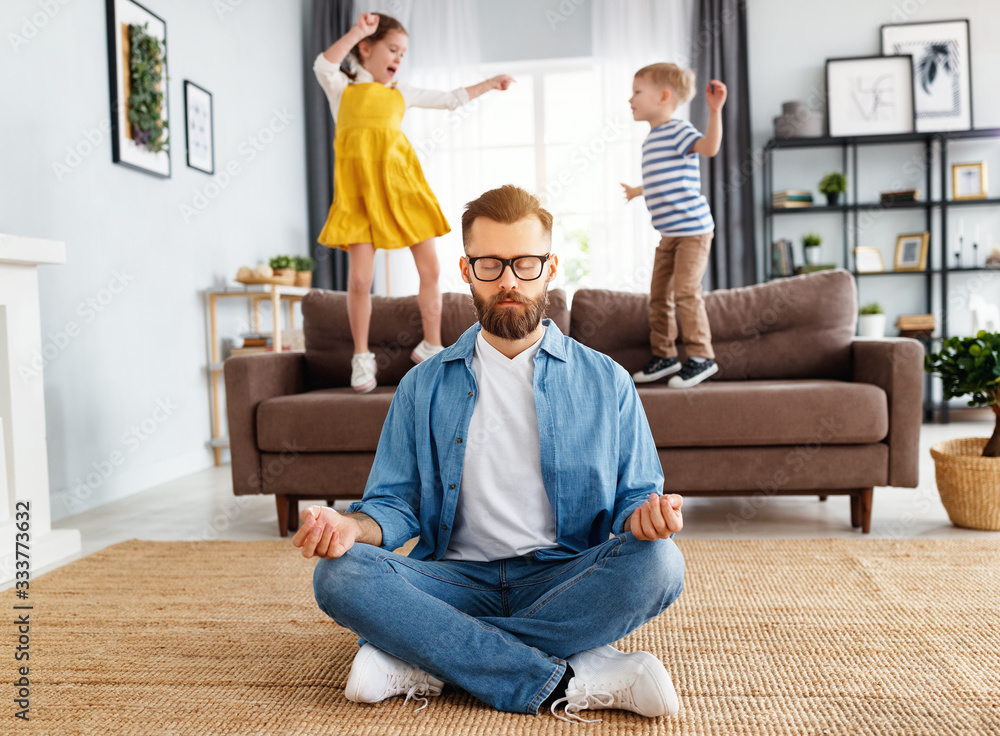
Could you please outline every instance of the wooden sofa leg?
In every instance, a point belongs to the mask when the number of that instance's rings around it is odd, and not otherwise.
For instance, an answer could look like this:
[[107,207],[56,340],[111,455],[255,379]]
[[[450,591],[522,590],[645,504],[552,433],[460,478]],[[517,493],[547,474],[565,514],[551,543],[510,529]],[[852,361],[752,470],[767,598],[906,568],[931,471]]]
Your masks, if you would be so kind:
[[299,527],[299,501],[298,497],[292,496],[288,496],[288,530],[291,532],[296,532]]
[[860,522],[862,533],[867,534],[870,532],[871,522],[871,515],[873,500],[873,488],[862,489],[858,499]]
[[281,537],[287,537],[289,530],[289,500],[287,496],[280,494],[276,494],[275,497],[277,509],[279,533]]
[[826,495],[819,495],[818,497],[820,502],[825,502],[828,500],[828,496]]
[[850,502],[851,524],[852,528],[858,528],[861,526],[860,515],[860,492],[853,492],[850,496]]

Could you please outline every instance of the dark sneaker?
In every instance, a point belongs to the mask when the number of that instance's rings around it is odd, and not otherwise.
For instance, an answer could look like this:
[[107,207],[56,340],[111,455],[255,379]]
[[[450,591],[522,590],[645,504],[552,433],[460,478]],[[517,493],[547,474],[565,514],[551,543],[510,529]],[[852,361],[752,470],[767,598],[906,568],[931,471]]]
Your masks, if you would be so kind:
[[642,370],[633,374],[632,376],[635,383],[646,383],[656,381],[666,376],[673,375],[682,369],[678,357],[667,358],[663,358],[654,355],[652,358]]
[[670,379],[668,386],[672,388],[688,388],[696,385],[700,383],[718,372],[718,367],[714,360],[708,359],[701,361],[696,361],[690,358],[685,361],[678,374]]

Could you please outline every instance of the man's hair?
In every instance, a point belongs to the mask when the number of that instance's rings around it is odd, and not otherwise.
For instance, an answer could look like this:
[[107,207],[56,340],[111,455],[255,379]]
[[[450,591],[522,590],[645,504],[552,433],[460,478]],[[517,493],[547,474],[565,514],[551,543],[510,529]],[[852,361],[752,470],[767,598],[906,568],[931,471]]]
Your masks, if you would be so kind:
[[682,105],[692,99],[695,93],[695,74],[692,70],[683,68],[671,63],[656,63],[644,67],[636,72],[635,77],[645,76],[651,80],[657,87],[669,89],[675,98],[678,105]]
[[462,216],[462,224],[463,246],[467,254],[470,242],[472,225],[478,217],[483,217],[502,224],[512,224],[531,216],[537,216],[550,243],[553,223],[553,216],[542,207],[538,197],[517,186],[508,184],[484,193],[478,198],[467,204]]

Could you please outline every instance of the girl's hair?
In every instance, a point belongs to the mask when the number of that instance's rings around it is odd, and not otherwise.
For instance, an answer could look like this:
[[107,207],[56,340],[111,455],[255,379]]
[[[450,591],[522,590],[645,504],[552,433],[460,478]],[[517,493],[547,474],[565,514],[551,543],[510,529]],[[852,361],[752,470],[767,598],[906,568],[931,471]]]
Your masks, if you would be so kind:
[[472,225],[477,218],[482,217],[504,224],[513,224],[525,218],[533,216],[538,218],[550,243],[553,224],[553,216],[542,207],[538,197],[515,185],[508,184],[484,193],[478,198],[468,203],[462,216],[463,245],[467,253],[470,242]]
[[[384,38],[390,31],[398,31],[408,35],[407,31],[401,23],[393,17],[386,14],[376,13],[379,18],[379,23],[375,32],[369,36],[362,40],[373,44]],[[361,41],[349,51],[348,59],[353,63],[344,66],[348,67],[343,69],[344,73],[354,81],[357,73],[353,66],[356,65],[361,66],[361,57],[359,49]]]
[[692,70],[683,68],[671,63],[655,63],[642,68],[636,72],[635,77],[646,76],[658,87],[669,89],[677,100],[677,104],[681,105],[692,99],[695,93],[695,74]]

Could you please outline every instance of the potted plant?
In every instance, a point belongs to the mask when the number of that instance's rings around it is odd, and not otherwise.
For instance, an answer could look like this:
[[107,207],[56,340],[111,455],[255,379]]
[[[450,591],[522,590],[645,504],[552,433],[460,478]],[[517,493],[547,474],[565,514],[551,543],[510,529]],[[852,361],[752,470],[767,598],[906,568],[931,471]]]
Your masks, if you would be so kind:
[[815,233],[810,233],[803,236],[802,241],[805,263],[811,265],[815,265],[819,263],[819,248],[822,242],[820,236]]
[[291,257],[287,255],[280,255],[271,258],[269,264],[273,270],[273,276],[277,281],[288,284],[293,284],[295,281],[295,271]]
[[295,286],[311,288],[312,276],[315,266],[313,259],[307,256],[298,256],[294,258],[294,267],[296,274]]
[[879,303],[875,302],[871,302],[863,306],[859,309],[858,332],[859,337],[884,337],[886,317],[883,309]]
[[944,400],[967,395],[969,407],[990,407],[997,418],[991,438],[965,438],[940,442],[930,449],[934,460],[939,493],[951,521],[958,526],[989,530],[1000,530],[1000,334],[981,331],[974,337],[955,337],[945,341],[940,352],[925,356],[925,371],[941,377]]
[[840,194],[846,191],[847,185],[846,178],[842,173],[834,171],[825,175],[819,184],[819,191],[826,195],[828,206],[836,206],[839,202],[839,198]]

